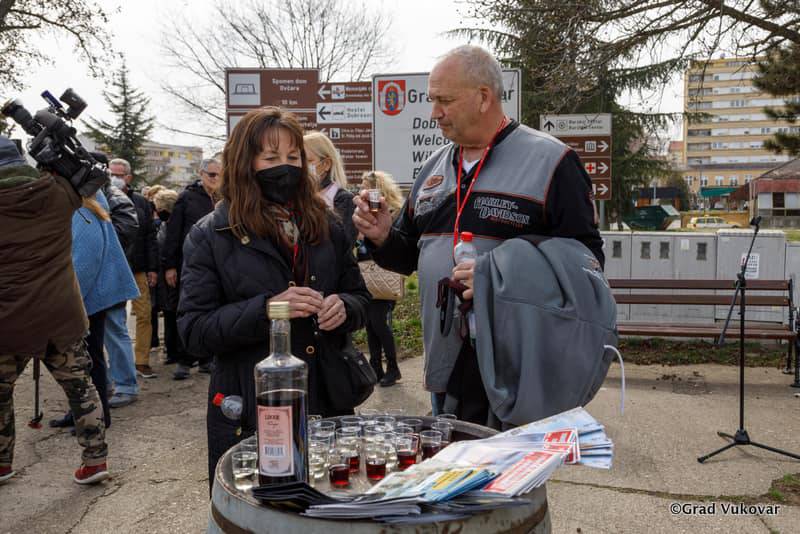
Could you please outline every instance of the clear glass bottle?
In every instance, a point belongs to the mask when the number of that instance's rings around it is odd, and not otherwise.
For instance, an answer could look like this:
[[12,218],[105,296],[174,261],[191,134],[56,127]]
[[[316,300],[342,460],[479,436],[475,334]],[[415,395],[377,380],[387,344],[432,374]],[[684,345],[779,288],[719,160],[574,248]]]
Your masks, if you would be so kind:
[[307,399],[308,367],[305,362],[291,354],[290,311],[288,302],[269,302],[268,307],[268,316],[271,322],[270,333],[270,355],[255,366],[255,380],[257,411],[258,460],[259,482],[262,485],[302,481],[307,483],[307,416]]

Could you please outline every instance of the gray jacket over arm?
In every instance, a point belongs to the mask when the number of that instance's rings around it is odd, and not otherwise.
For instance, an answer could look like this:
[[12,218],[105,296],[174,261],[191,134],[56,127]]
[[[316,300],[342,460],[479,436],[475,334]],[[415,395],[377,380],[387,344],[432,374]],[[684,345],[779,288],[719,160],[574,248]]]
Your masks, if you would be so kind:
[[604,345],[617,346],[616,304],[598,260],[587,247],[575,239],[524,236],[505,241],[491,251],[477,258],[474,277],[474,309],[477,327],[476,345],[480,370],[492,413],[506,425],[521,425],[586,404],[593,398],[605,379],[613,354]]

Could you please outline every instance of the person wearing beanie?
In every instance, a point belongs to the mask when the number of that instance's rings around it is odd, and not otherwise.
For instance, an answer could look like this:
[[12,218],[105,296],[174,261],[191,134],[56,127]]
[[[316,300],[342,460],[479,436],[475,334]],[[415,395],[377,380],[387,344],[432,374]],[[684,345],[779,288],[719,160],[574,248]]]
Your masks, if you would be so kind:
[[71,218],[82,203],[81,197],[66,178],[46,172],[40,172],[26,163],[12,141],[0,135],[0,229],[0,250],[4,251],[0,259],[0,485],[15,476],[12,465],[15,436],[13,401],[14,384],[32,358],[40,358],[66,395],[75,418],[77,439],[83,450],[81,466],[73,473],[73,480],[79,484],[94,484],[109,477],[102,407],[96,390],[90,380],[91,360],[84,343],[88,322],[72,260]]

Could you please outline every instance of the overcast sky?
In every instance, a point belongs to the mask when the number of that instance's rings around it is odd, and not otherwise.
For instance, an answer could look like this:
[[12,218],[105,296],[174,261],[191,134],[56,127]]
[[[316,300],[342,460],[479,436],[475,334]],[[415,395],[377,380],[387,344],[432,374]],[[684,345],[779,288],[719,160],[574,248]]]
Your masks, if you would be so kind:
[[[175,111],[175,102],[161,92],[161,81],[175,75],[161,55],[160,44],[163,27],[162,21],[174,10],[190,10],[193,19],[200,22],[211,19],[212,0],[138,0],[134,1],[100,0],[101,5],[114,12],[108,30],[113,36],[114,49],[126,55],[132,84],[152,98],[151,110],[161,124],[180,125],[181,116]],[[378,0],[369,3],[380,4],[393,20],[392,39],[397,53],[397,60],[391,71],[400,73],[429,71],[436,58],[461,42],[440,36],[444,32],[461,26],[464,22],[457,12],[459,2],[455,0]],[[53,65],[33,69],[27,78],[28,88],[19,95],[2,95],[6,97],[18,96],[31,111],[44,107],[44,102],[39,96],[42,90],[49,89],[58,97],[68,86],[74,89],[90,104],[82,117],[112,118],[102,97],[103,81],[91,78],[85,64],[76,60],[74,52],[63,37],[48,36],[41,40],[42,49],[55,60]],[[669,112],[680,111],[682,107],[681,84],[677,81],[647,101],[659,103],[656,111]],[[205,146],[206,142],[195,137],[176,134],[158,126],[151,137],[157,142]]]

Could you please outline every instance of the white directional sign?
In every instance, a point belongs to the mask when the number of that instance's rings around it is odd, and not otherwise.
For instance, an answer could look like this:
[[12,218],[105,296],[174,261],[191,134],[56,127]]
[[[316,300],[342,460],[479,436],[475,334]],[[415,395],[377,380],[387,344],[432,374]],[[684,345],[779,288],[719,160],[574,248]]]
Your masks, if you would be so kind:
[[371,103],[371,82],[349,82],[345,83],[328,83],[320,84],[317,94],[320,102],[332,101],[335,102],[366,102]]
[[317,111],[317,124],[346,123],[372,123],[372,102],[349,102],[347,103],[318,103],[316,107]]
[[600,113],[598,114],[562,115],[540,115],[540,130],[557,137],[566,136],[586,136],[611,135],[611,114]]
[[[373,77],[373,146],[374,168],[391,173],[400,185],[412,185],[423,164],[434,151],[451,142],[443,137],[436,121],[430,118],[432,105],[427,93],[428,73],[412,74],[395,74],[377,75]],[[521,75],[518,69],[503,70],[504,92],[502,96],[503,108],[508,116],[518,120],[520,113],[520,83]]]

